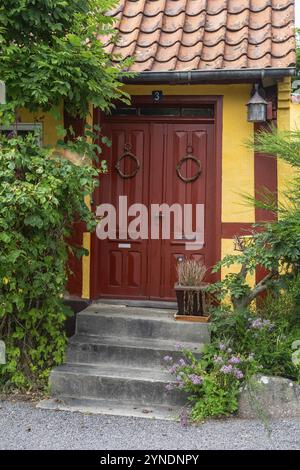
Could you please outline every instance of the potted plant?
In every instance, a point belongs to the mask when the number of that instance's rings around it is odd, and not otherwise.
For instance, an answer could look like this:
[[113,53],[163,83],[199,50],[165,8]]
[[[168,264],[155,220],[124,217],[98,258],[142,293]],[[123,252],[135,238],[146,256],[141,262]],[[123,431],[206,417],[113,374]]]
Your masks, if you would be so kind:
[[175,315],[175,319],[178,320],[190,321],[207,323],[210,319],[208,312],[208,297],[207,288],[208,284],[203,281],[205,277],[207,270],[206,266],[200,261],[193,259],[180,259],[177,264],[177,273],[178,281],[175,285],[176,294],[178,306],[178,311]]

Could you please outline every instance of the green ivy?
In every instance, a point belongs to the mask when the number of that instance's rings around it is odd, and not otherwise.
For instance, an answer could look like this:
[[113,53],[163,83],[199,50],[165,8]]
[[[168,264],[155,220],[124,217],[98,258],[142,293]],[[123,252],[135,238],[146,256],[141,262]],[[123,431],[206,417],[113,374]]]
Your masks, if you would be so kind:
[[64,328],[67,312],[62,300],[68,275],[67,261],[70,250],[79,255],[83,253],[68,245],[67,239],[71,235],[73,221],[77,219],[85,222],[88,230],[92,230],[96,223],[94,217],[84,202],[84,196],[93,192],[98,180],[98,171],[88,164],[76,165],[64,158],[51,154],[49,150],[38,147],[35,136],[23,138],[2,139],[0,143],[0,337],[5,339],[7,350],[7,365],[0,368],[0,384],[21,387],[39,386],[44,382],[53,366],[62,362],[66,343]]

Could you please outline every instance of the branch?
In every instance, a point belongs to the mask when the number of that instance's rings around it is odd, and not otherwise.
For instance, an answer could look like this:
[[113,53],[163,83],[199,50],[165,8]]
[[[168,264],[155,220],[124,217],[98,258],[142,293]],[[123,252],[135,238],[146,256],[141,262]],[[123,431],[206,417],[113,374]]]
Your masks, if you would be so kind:
[[248,304],[249,304],[261,293],[265,292],[268,287],[267,283],[275,276],[279,273],[278,272],[277,270],[272,270],[254,287],[248,297],[249,301]]

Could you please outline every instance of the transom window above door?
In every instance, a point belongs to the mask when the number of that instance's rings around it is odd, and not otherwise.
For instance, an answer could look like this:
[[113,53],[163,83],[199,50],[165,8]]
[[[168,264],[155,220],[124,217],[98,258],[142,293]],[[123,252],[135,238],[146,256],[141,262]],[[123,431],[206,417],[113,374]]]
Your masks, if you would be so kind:
[[181,107],[171,106],[153,106],[149,106],[133,107],[118,107],[112,110],[112,116],[160,116],[183,117],[192,117],[205,118],[214,119],[214,107],[213,105]]

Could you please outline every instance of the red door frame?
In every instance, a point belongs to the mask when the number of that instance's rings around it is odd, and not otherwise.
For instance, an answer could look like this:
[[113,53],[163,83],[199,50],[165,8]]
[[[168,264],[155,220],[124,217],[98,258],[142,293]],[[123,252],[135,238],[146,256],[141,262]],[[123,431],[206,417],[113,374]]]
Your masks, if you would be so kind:
[[[214,140],[215,170],[216,192],[215,215],[215,225],[216,229],[215,240],[215,261],[218,261],[221,257],[222,216],[221,218],[222,202],[222,145],[223,123],[223,96],[211,96],[175,95],[165,96],[160,103],[153,103],[152,96],[131,96],[131,107],[140,106],[163,107],[179,105],[184,106],[213,105],[215,110],[213,119],[190,117],[142,116],[107,116],[98,109],[94,109],[93,116],[93,122],[101,127],[101,123],[108,122],[126,122],[126,123],[139,121],[140,122],[160,122],[168,120],[168,124],[177,121],[194,124],[198,122],[214,124]],[[98,265],[99,253],[99,244],[97,241],[95,232],[91,238],[91,258],[90,281],[90,294],[92,301],[101,297],[98,286],[97,279],[100,274]],[[220,276],[219,272],[216,276],[217,281]],[[92,210],[96,209],[92,204]]]

